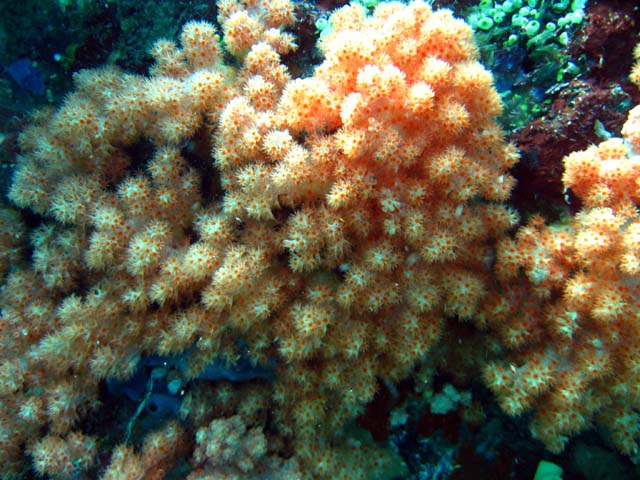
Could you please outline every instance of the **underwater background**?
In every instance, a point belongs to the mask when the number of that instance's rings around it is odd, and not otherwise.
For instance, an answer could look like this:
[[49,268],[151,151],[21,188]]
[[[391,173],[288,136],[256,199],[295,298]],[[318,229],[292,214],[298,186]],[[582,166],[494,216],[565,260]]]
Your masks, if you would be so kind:
[[24,0],[0,5],[0,479],[107,479],[640,479],[640,109],[640,7],[633,1],[558,0],[450,1],[244,1]]

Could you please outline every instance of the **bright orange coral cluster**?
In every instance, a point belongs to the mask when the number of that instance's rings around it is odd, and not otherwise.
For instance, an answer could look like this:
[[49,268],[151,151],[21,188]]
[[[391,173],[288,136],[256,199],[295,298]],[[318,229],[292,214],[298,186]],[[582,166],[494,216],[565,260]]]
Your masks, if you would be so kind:
[[[501,108],[490,74],[480,65],[470,28],[447,11],[433,12],[426,2],[383,3],[370,14],[358,3],[339,9],[330,17],[331,29],[319,44],[326,58],[310,78],[292,80],[280,57],[296,49],[293,37],[281,29],[294,20],[291,2],[241,2],[227,0],[217,5],[225,49],[237,57],[241,67],[223,66],[219,34],[211,24],[193,21],[185,24],[178,44],[160,39],[151,50],[156,62],[149,77],[126,75],[112,66],[76,74],[76,90],[57,111],[39,116],[21,138],[22,156],[9,195],[16,205],[36,211],[47,219],[34,238],[34,267],[11,273],[3,292],[4,342],[23,331],[22,340],[7,347],[3,364],[13,375],[2,391],[12,399],[4,405],[3,417],[11,417],[14,444],[37,442],[33,429],[49,424],[60,436],[77,428],[79,418],[73,412],[95,407],[96,384],[104,378],[128,378],[142,354],[178,354],[195,345],[186,370],[194,377],[214,358],[231,359],[237,355],[235,339],[242,338],[251,361],[277,363],[276,383],[263,401],[273,405],[276,423],[284,435],[291,436],[302,464],[312,473],[317,452],[335,460],[318,468],[330,478],[349,468],[336,457],[341,448],[324,444],[375,395],[378,378],[400,380],[439,338],[445,314],[472,318],[488,290],[490,242],[517,223],[517,215],[503,204],[514,183],[506,170],[518,159],[513,147],[506,145],[494,120]],[[197,145],[209,134],[218,184],[180,147],[187,138]],[[41,410],[22,419],[8,413],[34,404],[36,384],[46,392]],[[142,138],[150,139],[154,151],[143,160],[130,158],[130,149]],[[114,454],[112,471],[137,462],[124,448]],[[78,284],[90,286],[84,294],[74,293]],[[16,460],[5,450],[4,466]]]
[[[640,418],[635,410],[640,404],[640,361],[640,331],[638,327],[639,302],[636,285],[640,274],[640,157],[635,155],[632,135],[636,128],[636,114],[633,109],[623,129],[625,139],[612,139],[565,157],[563,182],[582,202],[583,208],[574,218],[559,225],[545,226],[542,219],[535,218],[518,231],[515,240],[503,239],[498,248],[496,271],[512,301],[507,308],[498,310],[499,302],[493,301],[482,317],[499,331],[504,345],[514,354],[486,366],[484,374],[487,384],[497,395],[506,412],[515,415],[527,410],[535,410],[531,430],[551,451],[560,452],[570,437],[596,423],[608,430],[612,441],[624,454],[637,456],[640,437]],[[527,278],[525,285],[514,283],[521,269]]]

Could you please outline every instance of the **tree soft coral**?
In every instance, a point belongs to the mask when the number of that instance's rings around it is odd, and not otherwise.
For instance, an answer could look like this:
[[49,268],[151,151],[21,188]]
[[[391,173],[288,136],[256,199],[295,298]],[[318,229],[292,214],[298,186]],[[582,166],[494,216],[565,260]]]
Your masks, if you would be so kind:
[[[1,445],[39,445],[41,431],[49,429],[62,437],[82,429],[85,414],[99,410],[99,382],[107,378],[128,379],[144,355],[185,353],[185,381],[195,378],[215,358],[232,364],[243,353],[254,363],[275,364],[275,379],[240,410],[257,423],[260,409],[270,406],[270,427],[287,439],[306,473],[333,479],[356,471],[351,463],[358,457],[360,474],[378,465],[375,455],[357,454],[340,436],[343,426],[358,415],[375,394],[379,382],[403,379],[440,337],[447,317],[471,318],[478,315],[492,284],[490,267],[494,242],[517,223],[517,214],[504,204],[515,182],[507,170],[518,160],[514,147],[505,143],[495,119],[502,109],[490,74],[480,64],[470,28],[447,11],[433,11],[425,1],[380,3],[371,13],[356,2],[331,14],[331,28],[318,44],[326,58],[310,78],[294,79],[280,58],[297,47],[283,28],[294,20],[292,2],[218,1],[221,35],[206,21],[185,24],[180,44],[161,39],[151,48],[155,63],[149,76],[130,75],[110,66],[75,74],[75,88],[58,110],[39,113],[20,138],[21,150],[9,195],[14,204],[40,214],[43,225],[33,237],[34,263],[11,271],[1,293],[2,328],[0,361],[13,378],[1,388]],[[132,478],[144,471],[144,457],[124,445],[115,449],[108,477],[130,468]],[[21,458],[12,447],[0,450],[3,472],[17,471]],[[36,397],[45,403],[40,413],[20,416]],[[223,47],[237,59],[235,65],[223,65]]]

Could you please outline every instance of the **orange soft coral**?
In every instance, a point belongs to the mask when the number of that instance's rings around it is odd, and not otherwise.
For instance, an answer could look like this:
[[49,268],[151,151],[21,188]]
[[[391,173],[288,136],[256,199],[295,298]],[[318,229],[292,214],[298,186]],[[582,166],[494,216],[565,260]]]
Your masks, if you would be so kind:
[[[221,39],[207,22],[189,22],[182,31],[181,46],[163,39],[152,47],[156,62],[149,77],[128,75],[112,67],[76,75],[77,89],[56,112],[43,112],[21,139],[24,152],[17,165],[9,197],[21,208],[31,208],[56,226],[43,228],[33,235],[34,264],[11,273],[2,292],[2,364],[16,376],[0,393],[3,416],[12,418],[13,442],[22,445],[35,429],[53,431],[62,438],[83,421],[84,413],[95,408],[99,382],[106,378],[127,379],[145,354],[185,354],[187,379],[195,378],[214,358],[232,364],[243,353],[253,362],[276,363],[273,383],[255,393],[237,409],[244,421],[257,422],[260,410],[270,407],[270,430],[282,432],[308,474],[337,478],[349,471],[349,458],[360,460],[359,473],[378,464],[360,453],[347,454],[339,433],[375,394],[379,380],[397,381],[405,377],[441,337],[448,316],[470,321],[482,313],[492,287],[493,244],[517,223],[517,215],[503,204],[515,182],[507,171],[517,159],[513,147],[506,145],[495,119],[501,108],[489,74],[479,63],[471,29],[447,11],[434,12],[426,1],[382,3],[370,13],[357,3],[335,11],[320,46],[325,58],[311,77],[293,80],[280,57],[296,48],[289,34],[278,30],[292,21],[291,2],[218,1]],[[157,459],[173,452],[154,435],[139,454],[127,447],[116,447],[103,478],[160,476],[165,465]],[[515,346],[536,340],[542,327],[532,306],[501,334]],[[541,285],[564,266],[559,262],[530,262],[528,257],[517,259]],[[30,391],[45,392],[43,407],[30,413]],[[199,428],[212,424],[203,403],[197,405]],[[231,66],[220,64],[223,46],[238,62]],[[631,234],[623,243],[626,255],[634,252]],[[596,302],[602,310],[615,299],[613,294]],[[2,459],[19,461],[11,449]],[[533,373],[525,385],[537,388]]]
[[[611,139],[565,157],[564,185],[580,198],[584,207],[575,217],[561,225],[546,226],[537,217],[519,230],[515,240],[505,239],[499,243],[496,272],[508,294],[518,306],[499,318],[486,318],[501,334],[504,344],[514,355],[485,367],[485,380],[507,412],[515,416],[528,409],[535,412],[531,427],[532,434],[554,452],[563,450],[569,438],[595,422],[609,430],[611,440],[623,454],[637,456],[638,450],[640,416],[629,405],[638,405],[637,387],[638,381],[636,352],[640,349],[640,337],[636,322],[640,306],[635,290],[640,270],[638,261],[639,201],[637,186],[640,178],[640,166],[622,139]],[[541,355],[546,374],[536,369],[539,385],[524,373],[536,358],[539,365]],[[635,117],[633,110],[623,130],[628,140],[632,140]],[[509,285],[520,269],[525,273],[527,282]],[[534,298],[544,299],[545,304]]]

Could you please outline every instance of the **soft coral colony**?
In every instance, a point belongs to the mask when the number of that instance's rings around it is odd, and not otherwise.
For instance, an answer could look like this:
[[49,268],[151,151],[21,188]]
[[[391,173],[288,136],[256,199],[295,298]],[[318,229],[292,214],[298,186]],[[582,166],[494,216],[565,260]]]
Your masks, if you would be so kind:
[[[519,216],[505,203],[515,182],[507,171],[519,158],[494,121],[502,108],[490,74],[480,64],[470,28],[446,10],[432,11],[425,1],[380,3],[370,15],[359,3],[336,10],[318,45],[325,58],[310,77],[294,79],[280,59],[297,48],[294,37],[282,29],[296,21],[290,1],[217,1],[221,34],[210,23],[195,21],[185,24],[179,42],[158,40],[151,51],[156,61],[148,76],[131,75],[110,66],[75,74],[75,89],[57,111],[38,111],[20,139],[21,152],[9,194],[14,205],[35,212],[42,220],[30,235],[31,263],[14,260],[16,235],[3,235],[2,271],[9,270],[1,293],[0,456],[3,478],[19,477],[28,464],[53,478],[68,478],[95,465],[101,444],[86,428],[88,416],[100,410],[99,385],[104,379],[129,379],[145,355],[185,355],[187,378],[195,378],[216,358],[232,364],[241,353],[258,365],[275,365],[274,379],[248,390],[223,418],[214,419],[214,403],[224,403],[229,394],[225,389],[188,392],[181,411],[184,423],[172,422],[145,439],[139,450],[123,444],[114,448],[103,478],[162,478],[177,457],[193,450],[191,479],[249,474],[254,469],[279,471],[280,478],[360,478],[379,468],[377,457],[344,438],[340,431],[375,396],[378,380],[394,382],[406,377],[438,341],[457,343],[446,335],[448,322],[470,321],[490,338],[491,354],[474,353],[484,364],[484,380],[510,415],[533,409],[532,433],[553,451],[560,451],[570,436],[596,422],[607,428],[614,443],[626,454],[635,454],[640,400],[637,276],[640,272],[639,162],[628,150],[638,149],[639,115],[632,113],[624,131],[632,146],[615,139],[566,158],[565,185],[584,201],[584,209],[565,226],[547,226],[536,218],[510,236]],[[268,450],[257,419],[269,408],[269,431],[277,431],[289,461]],[[202,148],[210,148],[210,160],[202,163]],[[18,228],[9,213],[2,224]],[[233,66],[222,61],[225,54],[235,57]]]

